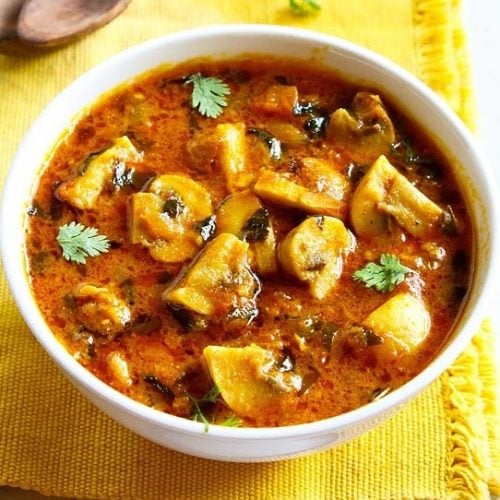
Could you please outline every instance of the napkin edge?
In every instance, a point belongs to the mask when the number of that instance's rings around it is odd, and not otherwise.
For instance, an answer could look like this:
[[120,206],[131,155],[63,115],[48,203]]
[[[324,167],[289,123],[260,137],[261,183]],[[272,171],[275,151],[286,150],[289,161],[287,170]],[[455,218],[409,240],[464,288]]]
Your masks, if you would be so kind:
[[467,38],[461,18],[461,0],[413,0],[414,36],[416,52],[418,76],[447,102],[473,132],[477,130],[477,108],[471,81],[471,71]]
[[496,389],[499,378],[499,373],[492,357],[490,353],[495,341],[495,330],[494,332],[492,320],[488,319],[483,322],[481,329],[483,335],[476,335],[473,340],[474,345],[480,354],[479,359],[479,376],[482,382],[482,398],[484,405],[484,415],[488,432],[490,456],[490,466],[489,483],[490,493],[496,495],[500,495],[500,414],[499,410],[500,406]]
[[[443,388],[448,431],[447,470],[447,488],[452,493],[466,495],[473,491],[477,494],[488,495],[486,484],[492,494],[500,495],[500,419],[499,404],[495,389],[498,378],[491,354],[494,339],[491,321],[485,319],[470,345],[455,364],[443,375]],[[446,100],[465,123],[474,133],[477,129],[477,106],[471,82],[471,70],[467,37],[461,17],[461,0],[414,0],[414,31],[418,76]],[[459,397],[461,391],[465,391],[466,397]],[[472,436],[475,443],[468,443]],[[483,432],[478,431],[482,426]]]

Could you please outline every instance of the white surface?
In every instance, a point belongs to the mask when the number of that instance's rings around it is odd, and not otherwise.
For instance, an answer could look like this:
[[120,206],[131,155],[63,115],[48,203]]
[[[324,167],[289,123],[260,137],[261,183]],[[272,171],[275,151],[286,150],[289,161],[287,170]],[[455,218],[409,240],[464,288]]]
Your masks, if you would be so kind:
[[[479,137],[495,175],[497,186],[500,186],[500,67],[499,63],[500,41],[500,31],[498,23],[500,19],[500,0],[463,0],[463,7],[464,19],[469,37],[473,75],[473,82],[478,102],[480,123]],[[500,330],[500,276],[497,276],[498,285],[491,308],[495,329],[497,334],[496,351],[497,367],[500,367],[500,337],[498,337]],[[497,394],[500,399],[500,382],[497,387]]]

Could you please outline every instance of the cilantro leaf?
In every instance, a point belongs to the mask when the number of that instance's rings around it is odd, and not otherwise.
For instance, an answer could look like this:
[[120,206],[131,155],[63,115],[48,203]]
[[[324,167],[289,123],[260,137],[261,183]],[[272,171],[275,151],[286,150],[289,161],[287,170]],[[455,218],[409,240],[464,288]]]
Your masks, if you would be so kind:
[[415,271],[401,264],[397,256],[390,254],[382,254],[380,258],[380,264],[371,262],[362,268],[358,269],[353,275],[353,279],[362,283],[368,288],[374,287],[378,292],[390,292],[399,284],[403,282],[406,274]]
[[[210,423],[203,411],[203,407],[208,405],[209,411],[212,404],[215,404],[220,395],[220,391],[217,385],[213,385],[209,391],[199,399],[195,398],[188,393],[186,394],[193,404],[192,420],[203,423],[205,432],[208,432]],[[240,427],[242,424],[242,420],[234,415],[223,421],[220,425],[228,427]]]
[[210,390],[198,401],[201,402],[215,403],[218,398],[220,394],[220,391],[218,387],[214,384]]
[[63,252],[63,258],[69,261],[80,264],[85,264],[87,256],[94,257],[109,250],[110,243],[106,236],[98,234],[97,228],[87,227],[79,223],[73,222],[60,226],[58,234],[57,240]]
[[289,6],[293,13],[300,16],[305,16],[309,15],[315,11],[321,10],[321,5],[315,0],[289,0]]
[[191,106],[199,111],[200,114],[211,118],[216,118],[223,112],[223,107],[227,106],[227,101],[225,97],[230,94],[230,90],[229,86],[217,77],[204,77],[199,73],[191,75],[186,81],[186,84],[193,84],[191,99]]
[[232,415],[221,423],[220,425],[228,427],[239,427],[242,425],[243,421],[239,418],[234,415]]
[[217,400],[220,394],[219,388],[214,384],[211,388],[205,395],[198,399],[193,397],[188,393],[186,393],[189,398],[193,404],[193,411],[191,419],[198,422],[202,422],[204,425],[204,431],[208,432],[210,423],[204,414],[201,405],[207,404],[214,404]]
[[188,396],[191,400],[194,406],[192,417],[191,417],[193,421],[200,422],[204,423],[204,431],[206,434],[209,430],[209,426],[210,424],[209,422],[203,413],[197,400],[188,395]]

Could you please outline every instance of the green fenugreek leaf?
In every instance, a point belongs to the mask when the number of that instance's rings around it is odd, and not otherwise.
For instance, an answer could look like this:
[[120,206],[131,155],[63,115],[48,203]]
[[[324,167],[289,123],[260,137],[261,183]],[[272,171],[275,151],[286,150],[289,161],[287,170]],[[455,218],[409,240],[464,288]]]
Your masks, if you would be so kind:
[[391,144],[391,151],[394,156],[401,161],[408,165],[417,164],[423,164],[432,163],[432,158],[422,156],[418,154],[415,150],[413,145],[408,139],[403,139],[398,142],[394,144]]
[[246,241],[255,242],[264,241],[268,236],[270,231],[269,212],[266,207],[261,207],[247,220],[242,228],[242,235]]

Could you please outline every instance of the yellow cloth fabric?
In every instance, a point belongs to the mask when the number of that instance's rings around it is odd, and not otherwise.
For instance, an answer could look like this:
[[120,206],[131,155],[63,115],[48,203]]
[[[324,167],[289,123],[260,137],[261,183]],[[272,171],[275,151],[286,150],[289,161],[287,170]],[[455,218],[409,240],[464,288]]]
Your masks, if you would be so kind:
[[[289,461],[254,464],[228,464],[194,458],[164,449],[129,432],[98,411],[68,383],[28,331],[14,305],[2,275],[0,293],[0,484],[38,490],[44,494],[86,498],[205,498],[312,498],[487,498],[488,488],[500,495],[500,469],[499,430],[491,354],[493,338],[489,323],[485,323],[473,342],[453,367],[427,390],[381,427],[336,449]],[[287,0],[135,0],[120,17],[108,26],[74,44],[34,57],[0,56],[0,173],[3,181],[8,164],[24,132],[50,99],[75,77],[102,60],[135,43],[181,29],[217,23],[248,22],[283,24],[310,28],[349,39],[384,54],[422,78],[449,101],[456,111],[471,125],[471,103],[463,36],[459,23],[459,2],[452,0],[358,0],[354,2],[323,0],[320,14],[301,18],[290,14]]]

